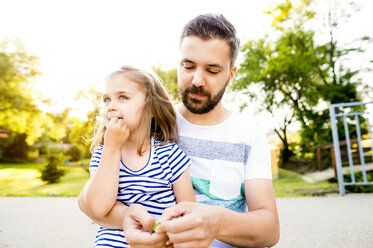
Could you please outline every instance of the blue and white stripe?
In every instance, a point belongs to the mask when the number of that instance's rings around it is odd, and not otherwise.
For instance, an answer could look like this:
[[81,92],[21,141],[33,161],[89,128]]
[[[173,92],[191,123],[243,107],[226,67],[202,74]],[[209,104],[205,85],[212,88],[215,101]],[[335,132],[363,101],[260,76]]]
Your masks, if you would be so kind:
[[[143,205],[151,215],[153,215],[156,219],[160,217],[164,209],[175,204],[175,197],[172,189],[172,185],[190,165],[190,160],[185,154],[175,143],[171,143],[161,146],[157,140],[152,139],[152,146],[148,163],[142,169],[135,171],[128,168],[120,161],[119,184],[117,199],[118,200],[129,206],[134,203]],[[129,247],[125,240],[123,230],[109,229],[101,227],[96,236],[95,247]],[[102,145],[94,150],[91,160],[90,167],[90,171],[96,171],[99,165],[103,147]]]

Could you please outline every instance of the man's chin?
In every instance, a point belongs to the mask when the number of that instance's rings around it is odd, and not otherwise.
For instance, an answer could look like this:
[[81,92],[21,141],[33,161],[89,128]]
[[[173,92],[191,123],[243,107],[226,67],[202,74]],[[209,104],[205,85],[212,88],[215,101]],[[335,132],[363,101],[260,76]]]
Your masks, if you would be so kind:
[[194,114],[204,114],[209,112],[211,110],[207,109],[206,108],[206,107],[200,104],[193,104],[187,103],[189,104],[184,104],[185,106],[188,110],[189,111]]

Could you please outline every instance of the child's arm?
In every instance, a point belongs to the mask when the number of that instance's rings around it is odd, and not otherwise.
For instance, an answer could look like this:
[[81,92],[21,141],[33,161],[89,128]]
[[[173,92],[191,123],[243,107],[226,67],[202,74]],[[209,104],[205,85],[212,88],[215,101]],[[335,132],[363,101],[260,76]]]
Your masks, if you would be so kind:
[[173,185],[173,190],[175,195],[176,201],[176,203],[179,203],[183,201],[189,201],[196,202],[193,189],[188,169],[186,169]]
[[[128,208],[129,207],[119,201],[117,201],[109,212],[108,214],[103,217],[99,217],[94,214],[87,204],[87,190],[91,182],[90,178],[88,181],[81,192],[78,198],[78,203],[79,207],[81,210],[83,212],[96,223],[104,227],[114,229],[123,229],[122,224],[124,216],[124,213]],[[96,172],[97,171],[91,171],[91,178],[93,177]]]
[[106,216],[113,207],[116,202],[118,190],[120,165],[121,153],[121,149],[129,136],[129,131],[124,123],[122,119],[118,119],[117,117],[113,117],[107,125],[104,137],[104,145],[101,154],[98,168],[96,173],[92,173],[84,191],[84,197],[87,207],[91,213],[100,218]]
[[102,156],[97,171],[92,171],[90,178],[86,184],[79,197],[81,201],[84,201],[86,211],[90,213],[99,218],[107,215],[114,205],[116,201],[118,189],[119,177],[119,167],[120,155],[119,151],[115,153],[116,152],[109,152],[104,148],[102,151]]

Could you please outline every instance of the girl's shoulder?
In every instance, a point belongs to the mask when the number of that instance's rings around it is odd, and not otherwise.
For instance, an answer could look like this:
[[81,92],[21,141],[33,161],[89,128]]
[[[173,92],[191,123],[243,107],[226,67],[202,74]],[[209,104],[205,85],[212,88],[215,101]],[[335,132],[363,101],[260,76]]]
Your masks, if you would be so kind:
[[154,138],[152,138],[153,142],[152,143],[153,146],[158,147],[171,147],[176,146],[178,145],[174,142],[162,142]]
[[161,152],[172,151],[176,149],[178,150],[179,149],[178,145],[174,142],[162,142],[155,139],[153,139],[153,146],[156,151]]
[[92,152],[92,156],[93,154],[97,154],[101,155],[103,149],[103,145],[100,145],[100,146],[93,148]]

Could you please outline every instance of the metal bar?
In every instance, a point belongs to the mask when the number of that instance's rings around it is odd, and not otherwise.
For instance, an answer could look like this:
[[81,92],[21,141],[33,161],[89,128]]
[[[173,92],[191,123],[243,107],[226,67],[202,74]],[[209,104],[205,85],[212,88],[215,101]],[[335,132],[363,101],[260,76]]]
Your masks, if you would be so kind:
[[352,182],[348,183],[345,183],[346,187],[348,185],[373,185],[373,182],[365,182],[367,183],[362,182],[350,183]]
[[371,128],[369,120],[369,116],[367,116],[367,119],[368,129],[371,145],[371,149],[372,161],[373,163],[373,137]]
[[336,117],[347,116],[353,116],[360,115],[369,114],[369,112],[354,112],[352,113],[346,113],[346,114],[344,113],[336,114]]
[[355,116],[356,126],[357,137],[358,141],[358,145],[360,157],[361,166],[362,166],[363,179],[365,183],[367,182],[367,178],[365,165],[365,161],[364,154],[362,149],[361,138],[360,126],[359,117],[357,116]]
[[344,103],[332,104],[330,105],[336,108],[339,107],[344,107],[359,106],[363,105],[372,104],[373,102],[373,101],[369,102],[358,102]]
[[350,171],[351,175],[351,179],[354,184],[355,182],[355,177],[353,163],[351,152],[351,147],[349,133],[348,125],[346,121],[346,116],[343,116],[344,126],[346,139],[347,151],[349,163]]
[[339,144],[339,140],[336,122],[337,121],[335,115],[335,109],[333,105],[330,105],[330,116],[331,120],[332,132],[333,142],[335,155],[337,170],[338,177],[339,191],[341,195],[345,195],[346,194],[344,184],[342,169],[342,164],[340,150]]

